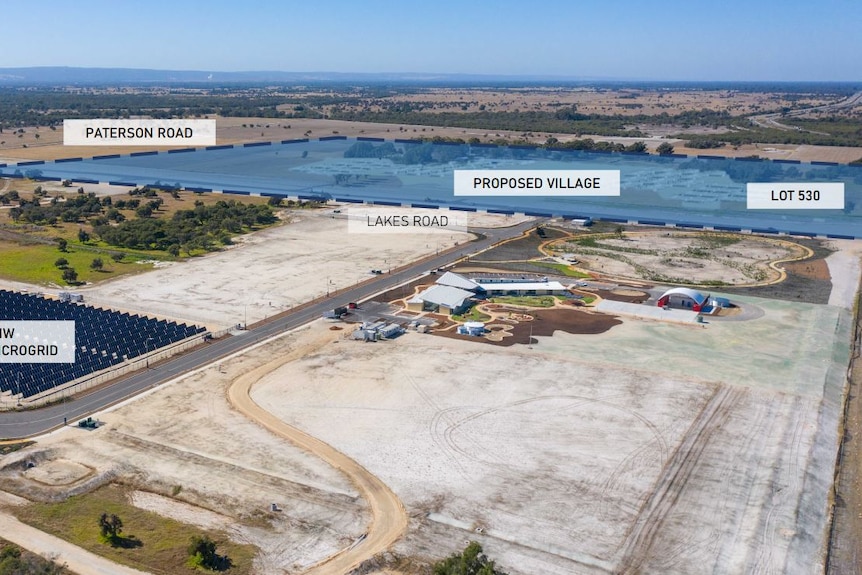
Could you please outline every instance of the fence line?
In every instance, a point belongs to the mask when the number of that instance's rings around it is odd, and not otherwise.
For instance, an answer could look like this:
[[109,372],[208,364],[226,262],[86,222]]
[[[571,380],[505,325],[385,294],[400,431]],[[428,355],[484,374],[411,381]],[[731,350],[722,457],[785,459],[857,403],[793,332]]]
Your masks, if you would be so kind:
[[156,363],[200,345],[210,336],[214,338],[222,337],[229,331],[225,329],[217,332],[206,332],[140,356],[126,360],[122,363],[88,375],[27,398],[19,398],[14,395],[0,397],[0,410],[7,410],[19,408],[29,409],[39,407],[49,403],[61,401],[138,370],[148,367],[150,362]]

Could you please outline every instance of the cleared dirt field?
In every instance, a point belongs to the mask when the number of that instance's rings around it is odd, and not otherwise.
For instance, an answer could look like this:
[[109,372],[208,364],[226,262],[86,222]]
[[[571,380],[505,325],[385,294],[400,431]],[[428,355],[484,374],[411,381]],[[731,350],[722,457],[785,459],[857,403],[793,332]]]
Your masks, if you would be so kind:
[[[822,305],[733,296],[734,301],[763,310],[762,316],[749,322],[714,319],[699,327],[635,320],[609,321],[590,333],[534,332],[534,345],[494,346],[409,332],[394,341],[369,344],[345,340],[320,345],[338,335],[322,322],[205,369],[102,415],[105,426],[93,432],[69,428],[0,460],[2,488],[33,498],[51,498],[120,478],[156,496],[134,496],[135,504],[188,522],[226,530],[231,538],[260,546],[258,573],[297,572],[358,541],[368,526],[369,510],[353,485],[334,469],[243,417],[225,400],[226,386],[251,370],[290,353],[300,358],[274,370],[252,389],[252,399],[271,413],[345,453],[392,489],[405,505],[410,521],[407,535],[393,546],[395,553],[422,561],[436,561],[474,538],[513,575],[625,573],[709,574],[766,573],[810,574],[822,565],[843,381],[849,345],[848,294],[855,294],[859,278],[858,251],[836,242],[839,256],[827,259],[835,298]],[[277,306],[319,295],[333,281],[364,277],[385,256],[407,260],[435,250],[434,244],[404,236],[346,235],[342,221],[323,213],[252,237],[245,245],[180,266],[154,271],[101,295],[94,288],[87,298],[126,301],[157,315],[202,316],[219,325],[241,321],[247,304],[249,323]],[[42,470],[24,473],[28,459]]]
[[471,238],[465,233],[441,234],[347,234],[347,220],[337,217],[330,210],[325,212],[299,211],[291,215],[292,223],[240,238],[235,248],[179,263],[167,263],[145,275],[130,277],[76,290],[94,304],[139,311],[200,323],[216,329],[239,323],[253,323],[286,310],[304,302],[370,278],[370,269],[389,270]]
[[559,241],[546,247],[548,253],[574,254],[579,261],[578,267],[590,272],[611,277],[693,284],[719,281],[731,285],[748,285],[780,280],[780,270],[769,263],[808,257],[811,253],[800,245],[786,241],[750,236],[722,234],[696,234],[652,231],[654,232],[630,232],[620,237],[601,237]]
[[[499,347],[410,333],[394,341],[374,344],[345,341],[276,370],[253,390],[253,398],[285,419],[351,455],[399,493],[413,519],[411,533],[395,550],[426,558],[456,549],[465,538],[477,539],[512,573],[807,573],[822,560],[819,553],[825,534],[828,490],[831,482],[841,382],[830,359],[847,353],[846,312],[831,307],[753,300],[767,312],[760,321],[712,323],[705,329],[631,320],[598,335],[554,334],[533,346]],[[334,417],[350,425],[331,425]]]
[[[51,500],[117,479],[145,490],[134,495],[132,504],[200,527],[221,530],[234,541],[255,544],[261,551],[255,564],[260,574],[305,568],[349,545],[364,533],[368,516],[365,504],[350,483],[333,468],[251,422],[230,407],[225,396],[227,386],[238,376],[268,361],[275,354],[288,354],[309,345],[306,330],[224,364],[211,367],[98,417],[105,424],[94,432],[70,427],[0,461],[3,489],[31,498]],[[269,504],[276,503],[281,511],[272,512]],[[36,466],[25,471],[28,460]]]

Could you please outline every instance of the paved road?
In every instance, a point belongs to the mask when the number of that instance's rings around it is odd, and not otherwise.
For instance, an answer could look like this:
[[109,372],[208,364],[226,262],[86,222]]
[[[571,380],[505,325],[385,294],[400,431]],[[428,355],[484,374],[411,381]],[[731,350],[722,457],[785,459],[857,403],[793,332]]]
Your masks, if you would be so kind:
[[133,374],[115,383],[78,398],[37,410],[0,413],[0,438],[24,438],[38,435],[61,426],[65,417],[71,423],[129,397],[250,346],[275,335],[296,328],[322,316],[325,311],[352,301],[361,301],[378,292],[389,289],[412,279],[427,270],[446,266],[468,254],[484,250],[501,241],[518,236],[538,224],[534,221],[506,228],[473,230],[486,236],[477,241],[435,256],[380,277],[375,281],[342,291],[332,297],[319,300],[307,306],[277,317],[238,336],[222,338],[203,345],[190,352]]
[[858,105],[862,102],[862,92],[857,92],[851,96],[838,102],[809,108],[802,108],[789,111],[785,113],[777,112],[769,113],[750,117],[753,123],[761,127],[768,128],[775,128],[787,130],[805,131],[822,135],[830,135],[826,133],[802,129],[798,127],[786,125],[777,121],[778,118],[782,118],[798,116],[802,116],[815,111],[833,111],[851,107]]

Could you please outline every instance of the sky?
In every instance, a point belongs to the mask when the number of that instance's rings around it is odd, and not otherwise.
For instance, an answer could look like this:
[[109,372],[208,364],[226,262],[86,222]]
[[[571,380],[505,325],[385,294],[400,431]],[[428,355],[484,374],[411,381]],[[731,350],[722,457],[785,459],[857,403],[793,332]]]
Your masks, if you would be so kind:
[[862,81],[862,3],[858,0],[724,0],[720,2],[627,0],[311,0],[196,0],[109,1],[105,0],[4,0],[0,18],[4,28],[0,67],[59,66],[144,68],[173,70],[463,74],[562,76],[567,78],[706,81]]

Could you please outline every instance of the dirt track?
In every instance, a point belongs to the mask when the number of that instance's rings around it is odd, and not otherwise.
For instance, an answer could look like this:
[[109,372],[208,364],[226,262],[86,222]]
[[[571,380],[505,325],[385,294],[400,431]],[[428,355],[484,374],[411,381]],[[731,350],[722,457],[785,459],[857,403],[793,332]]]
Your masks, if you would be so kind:
[[314,454],[345,474],[352,481],[371,507],[372,515],[366,534],[358,542],[330,557],[323,560],[306,571],[304,575],[342,575],[366,560],[383,551],[400,538],[407,528],[408,518],[403,504],[391,489],[357,462],[329,445],[282,421],[253,401],[250,396],[251,387],[263,377],[283,365],[306,355],[338,339],[338,332],[334,335],[327,334],[236,379],[228,391],[229,402],[240,412],[273,433]]
[[11,515],[0,513],[0,531],[6,539],[39,554],[50,558],[58,564],[63,564],[76,573],[95,575],[147,575],[146,573],[101,557],[59,538],[41,531],[21,522]]

